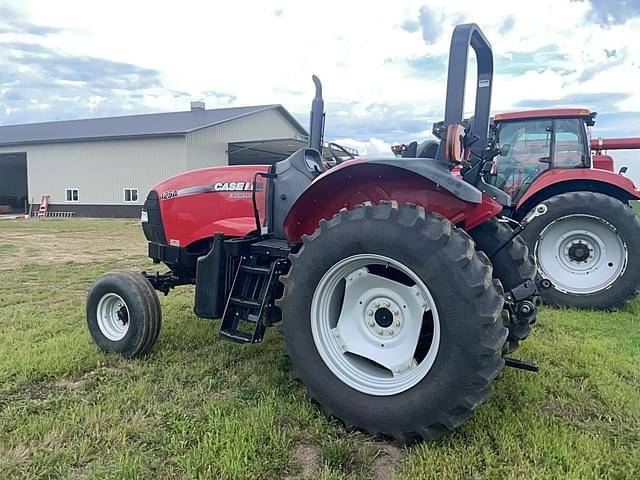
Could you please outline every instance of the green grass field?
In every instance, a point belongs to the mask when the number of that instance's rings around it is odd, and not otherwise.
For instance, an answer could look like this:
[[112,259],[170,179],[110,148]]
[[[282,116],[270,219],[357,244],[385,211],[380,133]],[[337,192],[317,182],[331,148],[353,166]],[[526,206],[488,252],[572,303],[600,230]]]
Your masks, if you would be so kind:
[[106,220],[0,221],[0,478],[139,478],[188,479],[192,478],[253,479],[308,478],[328,479],[393,478],[640,479],[640,300],[617,313],[541,310],[535,332],[515,356],[540,363],[540,374],[507,369],[495,383],[495,394],[478,410],[475,419],[439,442],[401,449],[359,433],[346,433],[338,424],[326,421],[317,406],[306,401],[304,387],[289,380],[289,364],[281,355],[283,342],[279,331],[269,331],[262,345],[247,347],[224,342],[217,336],[218,322],[197,319],[192,310],[193,288],[180,288],[161,300],[165,318],[159,340],[148,359],[129,361],[99,352],[92,342],[85,327],[84,298],[93,278],[112,268],[153,269],[145,254],[145,243],[137,222]]

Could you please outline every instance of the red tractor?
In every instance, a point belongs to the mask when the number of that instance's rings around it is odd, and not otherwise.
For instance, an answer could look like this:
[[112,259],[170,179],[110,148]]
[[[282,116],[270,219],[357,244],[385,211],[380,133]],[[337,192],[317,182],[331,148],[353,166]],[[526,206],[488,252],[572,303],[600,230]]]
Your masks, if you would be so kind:
[[[635,297],[640,289],[640,222],[629,202],[640,200],[640,192],[629,178],[624,176],[625,168],[615,174],[612,157],[601,154],[604,150],[640,148],[640,139],[590,139],[588,128],[594,125],[596,114],[584,109],[549,109],[499,114],[494,117],[491,140],[500,147],[501,154],[494,161],[494,167],[486,181],[509,194],[513,203],[502,212],[517,222],[537,212],[521,235],[536,258],[539,276],[550,281],[552,287],[541,293],[546,303],[553,305],[610,310],[620,307]],[[474,174],[474,158],[460,171],[464,175]],[[434,142],[427,142],[417,149],[426,152],[437,147]],[[411,146],[393,146],[394,153],[404,155]],[[433,129],[440,130],[443,125],[437,124]]]
[[[444,127],[436,158],[347,160],[329,169],[320,156],[324,122],[320,82],[315,76],[316,96],[312,104],[309,146],[273,165],[215,167],[188,172],[163,181],[150,192],[143,207],[142,224],[153,262],[167,265],[169,272],[153,274],[118,271],[105,274],[93,284],[87,298],[87,323],[94,341],[103,349],[134,358],[148,353],[160,332],[161,310],[155,290],[166,293],[178,285],[195,284],[195,314],[201,318],[220,319],[220,336],[245,345],[261,342],[268,326],[281,324],[294,378],[301,380],[328,416],[339,418],[347,425],[405,442],[436,438],[464,423],[491,393],[491,384],[505,365],[534,370],[536,366],[504,357],[528,334],[536,316],[535,266],[524,243],[499,216],[510,197],[479,177],[474,183],[451,172],[460,164],[470,143],[486,146],[486,158],[500,154],[488,141],[493,64],[491,47],[476,24],[456,26],[452,39]],[[470,46],[476,51],[478,76],[474,125],[464,128],[462,115],[467,61]]]

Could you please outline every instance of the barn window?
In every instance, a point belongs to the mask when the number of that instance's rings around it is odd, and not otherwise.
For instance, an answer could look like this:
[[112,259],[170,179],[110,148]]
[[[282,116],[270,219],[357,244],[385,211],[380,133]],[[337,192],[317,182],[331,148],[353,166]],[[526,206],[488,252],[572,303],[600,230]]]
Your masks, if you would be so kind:
[[79,192],[78,188],[68,188],[65,190],[65,194],[66,202],[78,202],[79,200]]
[[124,191],[124,202],[131,203],[137,202],[138,200],[138,189],[136,188],[125,188]]

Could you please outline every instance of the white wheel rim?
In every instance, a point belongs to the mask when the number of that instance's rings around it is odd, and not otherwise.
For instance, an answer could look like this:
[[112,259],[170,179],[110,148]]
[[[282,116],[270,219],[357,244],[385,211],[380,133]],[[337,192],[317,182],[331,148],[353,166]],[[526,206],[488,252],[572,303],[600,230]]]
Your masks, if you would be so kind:
[[[337,263],[325,273],[315,290],[311,307],[311,324],[314,343],[325,364],[343,383],[363,393],[379,396],[394,395],[410,389],[425,377],[435,362],[440,342],[440,324],[435,302],[428,288],[413,271],[401,263],[388,257],[372,254],[361,254],[346,258]],[[391,273],[397,279],[402,278],[403,283],[387,278]]]
[[98,326],[103,335],[112,341],[118,341],[125,337],[128,330],[130,322],[129,310],[125,301],[118,295],[114,293],[107,293],[101,297],[97,307],[97,320]]
[[602,218],[589,215],[571,215],[557,219],[543,229],[537,242],[535,248],[540,274],[551,281],[555,289],[565,293],[588,295],[607,289],[624,273],[627,263],[627,248],[615,227]]

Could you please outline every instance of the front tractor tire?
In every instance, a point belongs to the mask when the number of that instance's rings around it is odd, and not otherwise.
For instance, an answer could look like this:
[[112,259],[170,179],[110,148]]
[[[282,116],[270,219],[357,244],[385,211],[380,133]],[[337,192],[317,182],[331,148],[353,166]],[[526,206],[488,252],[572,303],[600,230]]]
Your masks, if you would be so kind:
[[127,271],[113,271],[103,275],[94,282],[87,297],[86,314],[89,333],[96,344],[105,352],[116,352],[127,358],[139,357],[148,353],[158,337],[161,324],[161,308],[156,292],[150,284],[141,274]]
[[585,308],[603,310],[614,310],[626,304],[638,294],[640,287],[640,221],[630,206],[606,194],[580,191],[556,195],[542,202],[540,209],[547,212],[534,218],[521,234],[536,257],[539,275],[552,283],[552,287],[541,292],[544,302],[552,306]]
[[377,205],[366,204],[343,210],[328,221],[323,221],[312,235],[304,237],[301,249],[290,256],[291,268],[281,280],[284,285],[284,297],[278,302],[283,314],[282,330],[286,340],[285,354],[291,359],[294,377],[306,385],[309,397],[319,403],[327,416],[339,419],[349,428],[359,428],[377,436],[390,437],[401,443],[435,439],[453,430],[472,417],[475,409],[492,393],[491,382],[503,369],[502,348],[508,333],[500,318],[504,300],[500,283],[492,279],[492,267],[482,252],[476,252],[468,235],[439,215],[426,213],[422,207],[411,205],[397,206],[396,202],[383,202]]

